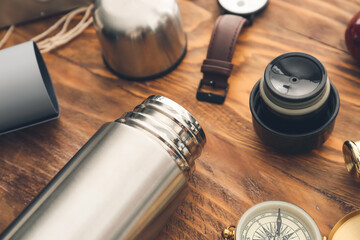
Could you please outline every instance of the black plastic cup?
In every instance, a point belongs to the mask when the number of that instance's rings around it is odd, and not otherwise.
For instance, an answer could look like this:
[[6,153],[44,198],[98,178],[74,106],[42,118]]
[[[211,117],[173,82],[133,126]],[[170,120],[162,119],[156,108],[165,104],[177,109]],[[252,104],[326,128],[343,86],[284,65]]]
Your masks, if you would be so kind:
[[335,87],[330,81],[327,76],[326,70],[320,61],[310,55],[303,53],[286,53],[274,59],[266,68],[263,78],[256,83],[250,95],[250,108],[253,118],[253,124],[256,132],[265,144],[270,146],[281,152],[296,153],[300,153],[309,151],[322,145],[330,135],[334,127],[336,117],[338,113],[340,105],[340,101],[338,93]]

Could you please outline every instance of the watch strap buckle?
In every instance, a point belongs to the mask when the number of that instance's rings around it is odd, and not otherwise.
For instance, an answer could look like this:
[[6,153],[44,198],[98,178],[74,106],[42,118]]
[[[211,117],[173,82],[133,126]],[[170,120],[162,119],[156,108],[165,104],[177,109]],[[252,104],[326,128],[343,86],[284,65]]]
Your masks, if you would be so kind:
[[[204,101],[212,103],[221,104],[223,103],[226,97],[228,90],[229,86],[226,82],[226,87],[222,90],[225,92],[221,95],[222,94],[216,94],[211,92],[207,92],[201,91],[202,88],[204,84],[203,78],[200,82],[198,87],[196,96],[199,101]],[[212,86],[211,87],[212,89],[216,89]]]

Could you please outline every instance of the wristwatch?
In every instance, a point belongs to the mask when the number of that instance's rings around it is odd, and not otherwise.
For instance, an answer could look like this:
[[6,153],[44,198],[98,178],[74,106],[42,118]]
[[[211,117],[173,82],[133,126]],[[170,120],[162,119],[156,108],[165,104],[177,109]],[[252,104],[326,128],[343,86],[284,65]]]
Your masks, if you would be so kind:
[[243,26],[249,22],[244,17],[229,14],[225,14],[218,17],[211,37],[206,59],[204,60],[200,71],[203,72],[203,77],[200,82],[197,92],[197,99],[201,101],[205,101],[213,103],[221,104],[224,102],[228,89],[228,85],[227,81],[231,73],[233,66],[231,62],[238,36]]
[[206,59],[204,60],[200,71],[203,72],[203,77],[200,82],[196,96],[198,100],[203,101],[220,104],[224,102],[228,89],[228,85],[227,81],[231,73],[233,66],[231,62],[238,36],[245,25],[251,25],[255,14],[263,10],[268,5],[268,0],[218,0],[223,10],[231,14],[220,15],[216,21],[209,45]]

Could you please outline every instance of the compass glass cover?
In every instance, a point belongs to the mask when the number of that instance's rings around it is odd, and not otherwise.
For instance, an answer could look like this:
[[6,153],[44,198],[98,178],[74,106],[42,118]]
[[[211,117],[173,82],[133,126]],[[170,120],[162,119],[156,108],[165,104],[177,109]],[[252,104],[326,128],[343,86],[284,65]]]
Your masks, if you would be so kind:
[[258,207],[259,204],[248,210],[240,220],[236,232],[236,240],[320,240],[321,236],[317,226],[311,218],[305,211],[294,205],[287,203],[278,205],[274,200],[272,205],[265,208]]

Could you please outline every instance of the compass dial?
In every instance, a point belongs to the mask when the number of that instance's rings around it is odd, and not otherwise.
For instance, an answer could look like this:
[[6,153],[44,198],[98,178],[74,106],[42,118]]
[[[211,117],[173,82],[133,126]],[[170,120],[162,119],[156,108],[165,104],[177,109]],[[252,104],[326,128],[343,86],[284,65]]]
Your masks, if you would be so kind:
[[266,239],[285,240],[311,240],[310,235],[308,231],[300,221],[285,212],[281,212],[280,208],[280,214],[282,221],[279,231],[277,231],[277,223],[278,211],[274,210],[268,211],[260,214],[256,216],[249,222],[246,225],[242,235],[242,239],[251,240],[261,240]]
[[236,240],[321,240],[321,236],[318,227],[310,216],[302,209],[290,203],[278,201],[268,201],[256,205],[251,208],[243,215],[238,224],[236,231]]

